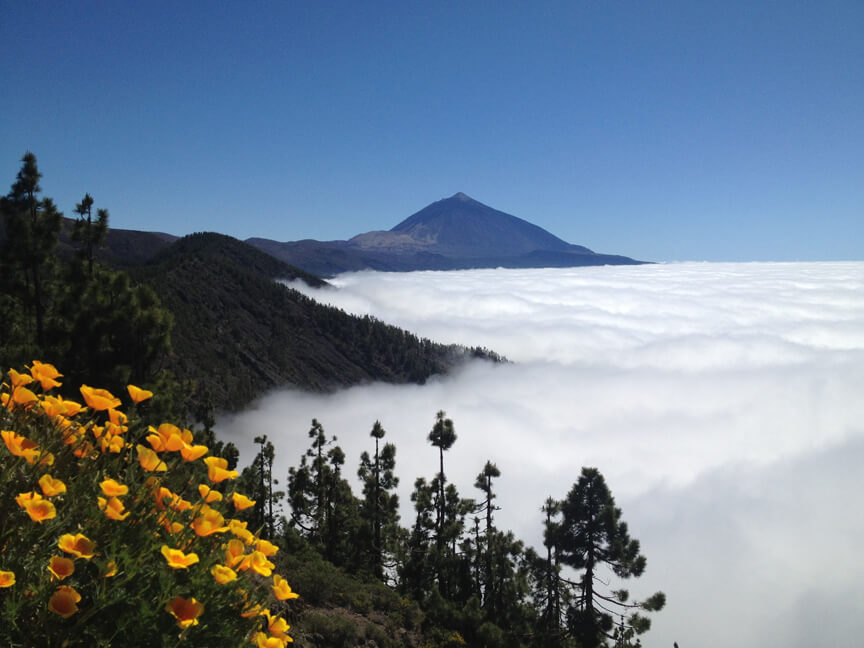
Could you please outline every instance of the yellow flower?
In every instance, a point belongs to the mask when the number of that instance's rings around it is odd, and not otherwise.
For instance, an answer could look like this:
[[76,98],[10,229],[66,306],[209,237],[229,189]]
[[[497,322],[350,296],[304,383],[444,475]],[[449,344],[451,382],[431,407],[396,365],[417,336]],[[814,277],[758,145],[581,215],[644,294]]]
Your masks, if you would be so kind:
[[90,408],[96,411],[102,411],[121,406],[121,401],[108,391],[103,389],[98,389],[85,385],[81,385],[80,391],[85,401]]
[[255,643],[258,648],[285,648],[285,641],[277,637],[269,636],[262,632],[258,632],[255,636]]
[[226,459],[212,456],[204,459],[205,464],[208,466],[208,477],[212,483],[219,483],[227,479],[235,479],[238,475],[237,470],[227,470],[228,463]]
[[1,430],[0,435],[4,441],[7,448],[13,455],[17,456],[24,457],[29,464],[33,465],[40,454],[37,444],[23,436],[17,434],[13,431],[7,430]]
[[177,619],[177,624],[182,630],[198,623],[198,617],[204,612],[204,605],[193,598],[186,599],[180,596],[176,596],[166,604],[165,610]]
[[53,503],[34,492],[20,494],[16,497],[16,501],[20,507],[24,509],[30,518],[35,522],[40,523],[56,517],[56,510]]
[[112,478],[107,478],[100,483],[100,487],[104,495],[111,497],[116,496],[122,496],[128,493],[128,487],[118,482]]
[[232,569],[223,565],[217,564],[212,567],[210,571],[217,583],[224,585],[229,583],[237,579],[237,573]]
[[228,566],[233,568],[242,562],[245,552],[245,544],[240,540],[232,539],[225,545],[226,551],[226,557],[225,561]]
[[207,507],[192,521],[191,526],[197,535],[202,537],[227,531],[229,528],[225,523],[223,516],[217,510]]
[[275,566],[264,554],[256,550],[250,554],[245,556],[237,567],[241,572],[250,569],[263,576],[270,577]]
[[116,561],[112,560],[106,564],[105,568],[105,572],[103,575],[104,578],[109,578],[113,577],[118,573],[118,569]]
[[268,631],[271,636],[287,642],[293,642],[293,639],[286,634],[290,627],[284,619],[278,615],[274,617],[268,610],[264,610],[264,615],[267,619],[268,627]]
[[10,587],[14,585],[16,581],[15,577],[15,573],[11,571],[6,571],[0,570],[0,588],[6,588]]
[[51,597],[49,601],[49,610],[65,618],[70,616],[78,611],[77,604],[81,600],[81,596],[74,588],[67,586],[60,586]]
[[167,470],[167,465],[159,459],[158,455],[152,450],[142,445],[138,444],[136,447],[140,464],[144,470],[151,471],[149,472],[158,471],[163,472]]
[[236,510],[241,511],[249,508],[254,506],[256,502],[241,494],[236,492],[232,493],[232,499],[234,506]]
[[124,520],[128,517],[130,513],[124,511],[125,508],[123,502],[116,497],[112,497],[106,501],[103,497],[98,497],[97,499],[99,508],[104,511],[105,515],[110,519],[120,521]]
[[62,580],[70,576],[74,573],[74,561],[67,558],[58,556],[52,556],[49,562],[48,570],[55,579]]
[[161,552],[168,563],[168,565],[174,569],[185,569],[199,561],[199,556],[195,553],[184,554],[181,550],[170,548],[166,545],[162,545]]
[[152,397],[153,396],[153,392],[146,390],[130,384],[131,385],[127,385],[127,390],[131,398],[135,403],[139,403]]
[[58,479],[55,479],[50,475],[46,473],[39,479],[38,483],[43,493],[47,497],[52,497],[66,492],[67,488],[64,482]]
[[62,376],[54,366],[50,364],[44,363],[34,360],[30,370],[31,376],[41,384],[43,391],[46,391],[54,387],[58,387],[62,384],[54,379]]
[[251,545],[254,541],[254,535],[247,528],[248,523],[234,519],[228,521],[230,532],[237,537],[244,541],[247,545]]
[[61,550],[78,558],[90,559],[94,556],[95,544],[81,533],[75,535],[69,534],[65,534],[61,536],[58,542],[58,546]]
[[293,592],[290,586],[285,579],[278,574],[273,574],[273,584],[272,588],[276,598],[281,601],[298,598],[298,594]]
[[265,555],[265,556],[270,557],[275,556],[278,551],[279,547],[264,539],[255,539],[255,547]]
[[116,434],[106,434],[99,439],[101,449],[103,453],[108,452],[117,453],[121,452],[124,446],[124,438]]
[[222,500],[223,496],[220,492],[213,489],[212,490],[210,486],[203,484],[198,485],[198,490],[202,498],[204,498],[205,502],[209,504],[210,503]]

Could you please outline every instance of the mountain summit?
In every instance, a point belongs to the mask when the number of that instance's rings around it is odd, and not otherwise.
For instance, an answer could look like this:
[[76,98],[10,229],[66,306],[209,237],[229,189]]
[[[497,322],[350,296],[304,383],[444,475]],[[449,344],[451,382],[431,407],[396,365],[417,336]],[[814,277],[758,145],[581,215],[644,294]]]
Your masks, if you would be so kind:
[[264,239],[248,239],[248,243],[286,262],[323,276],[330,276],[341,272],[368,269],[388,271],[443,270],[498,267],[527,268],[633,264],[642,263],[623,256],[598,254],[586,247],[568,243],[540,227],[520,218],[495,209],[459,192],[452,196],[435,202],[415,213],[388,231],[372,231],[357,235],[347,241],[302,241],[282,243]]
[[451,197],[433,203],[403,221],[387,232],[371,232],[355,236],[348,243],[363,249],[387,252],[423,252],[467,259],[478,259],[486,257],[519,256],[539,250],[567,252],[593,253],[586,248],[571,245],[532,223],[492,208],[460,192]]

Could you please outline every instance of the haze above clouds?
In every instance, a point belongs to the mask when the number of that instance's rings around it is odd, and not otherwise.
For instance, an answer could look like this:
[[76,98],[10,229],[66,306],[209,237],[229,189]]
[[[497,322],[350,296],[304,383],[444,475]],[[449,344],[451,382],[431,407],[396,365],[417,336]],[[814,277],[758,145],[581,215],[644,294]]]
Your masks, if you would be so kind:
[[474,497],[473,480],[488,458],[500,467],[498,524],[538,548],[542,541],[540,505],[548,495],[562,499],[585,464],[601,469],[649,563],[644,577],[630,584],[635,592],[665,591],[669,600],[644,641],[646,646],[814,646],[858,646],[864,629],[863,564],[859,556],[864,534],[861,498],[864,464],[864,263],[734,264],[681,264],[540,270],[491,270],[439,273],[356,273],[336,278],[337,290],[296,289],[351,312],[372,315],[437,341],[486,346],[509,357],[511,365],[472,362],[449,377],[433,379],[425,386],[368,385],[319,396],[289,390],[268,394],[245,413],[218,421],[218,434],[240,445],[244,462],[253,457],[252,437],[264,433],[274,440],[282,477],[308,446],[306,432],[313,416],[340,439],[352,475],[376,418],[396,447],[405,525],[410,522],[408,497],[415,477],[435,474],[437,455],[426,439],[438,409],[454,419],[458,439],[445,458],[445,471],[464,497]]

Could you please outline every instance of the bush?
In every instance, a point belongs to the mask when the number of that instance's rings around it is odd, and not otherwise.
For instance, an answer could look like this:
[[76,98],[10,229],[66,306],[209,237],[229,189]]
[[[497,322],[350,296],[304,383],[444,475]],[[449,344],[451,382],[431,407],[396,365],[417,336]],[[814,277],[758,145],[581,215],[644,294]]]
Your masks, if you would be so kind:
[[228,486],[237,473],[202,445],[196,445],[192,433],[169,424],[148,428],[134,415],[137,404],[153,395],[130,385],[128,414],[120,410],[121,401],[108,392],[81,386],[81,393],[86,405],[49,395],[61,376],[53,366],[34,361],[27,374],[10,370],[0,386],[0,576],[0,646],[152,646],[180,644],[238,646],[252,642],[268,648],[284,647],[289,640],[286,622],[271,613],[296,596],[280,576],[273,573],[275,546],[258,537],[230,515],[251,503]]

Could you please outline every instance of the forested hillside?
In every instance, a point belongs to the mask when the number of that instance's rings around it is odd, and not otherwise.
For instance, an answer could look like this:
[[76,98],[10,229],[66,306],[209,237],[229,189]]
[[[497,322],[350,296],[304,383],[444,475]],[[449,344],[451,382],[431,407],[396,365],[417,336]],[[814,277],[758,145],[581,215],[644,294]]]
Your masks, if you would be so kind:
[[225,235],[208,233],[188,236],[174,243],[146,265],[135,269],[132,275],[153,288],[176,319],[172,335],[173,353],[167,364],[174,374],[196,382],[196,399],[216,409],[238,409],[266,390],[285,385],[317,391],[371,381],[402,382],[422,382],[432,375],[444,372],[471,355],[492,356],[487,352],[437,344],[371,318],[351,316],[338,309],[321,305],[273,279],[301,280],[314,286],[325,282]]

